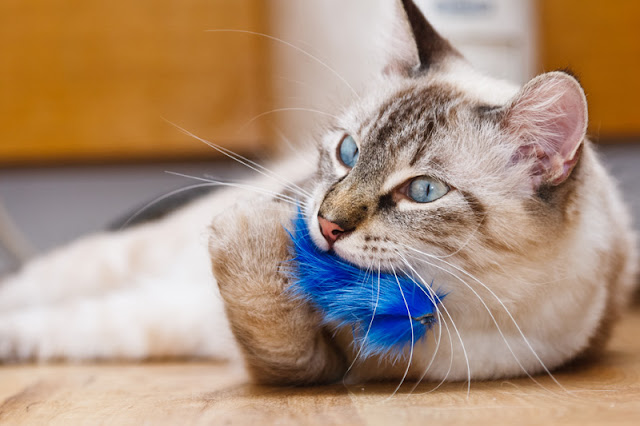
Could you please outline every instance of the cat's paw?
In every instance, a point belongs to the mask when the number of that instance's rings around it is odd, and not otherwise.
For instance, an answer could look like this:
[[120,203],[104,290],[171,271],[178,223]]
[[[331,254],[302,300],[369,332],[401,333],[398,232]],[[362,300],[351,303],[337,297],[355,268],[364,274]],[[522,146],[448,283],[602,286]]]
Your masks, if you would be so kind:
[[306,384],[331,382],[342,376],[346,366],[343,355],[323,330],[319,313],[308,304],[292,296],[287,290],[291,285],[288,270],[291,266],[292,254],[290,248],[292,243],[286,229],[292,229],[292,221],[296,213],[295,207],[287,203],[265,202],[239,205],[215,219],[211,228],[210,247],[213,271],[225,303],[226,313],[237,341],[243,350],[250,374],[258,382],[274,384]]
[[290,227],[295,210],[291,205],[271,200],[263,200],[258,202],[245,202],[237,205],[215,218],[211,226],[209,248],[214,275],[225,299],[234,298],[258,297],[264,292],[282,291],[287,277],[281,272],[290,258],[290,242],[286,229]]

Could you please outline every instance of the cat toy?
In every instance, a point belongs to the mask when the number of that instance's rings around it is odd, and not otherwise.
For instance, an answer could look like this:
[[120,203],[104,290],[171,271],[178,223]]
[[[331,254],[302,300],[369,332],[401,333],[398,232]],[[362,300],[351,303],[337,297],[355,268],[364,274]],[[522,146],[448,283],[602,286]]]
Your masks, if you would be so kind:
[[393,273],[364,270],[340,258],[333,251],[325,252],[317,248],[311,239],[303,213],[298,208],[298,213],[293,223],[294,231],[287,231],[292,241],[293,267],[291,273],[293,281],[291,290],[295,296],[312,303],[322,314],[324,324],[340,327],[347,326],[352,329],[355,342],[362,356],[401,354],[404,348],[419,341],[436,322],[436,306],[444,296],[420,285],[411,276],[397,272]]

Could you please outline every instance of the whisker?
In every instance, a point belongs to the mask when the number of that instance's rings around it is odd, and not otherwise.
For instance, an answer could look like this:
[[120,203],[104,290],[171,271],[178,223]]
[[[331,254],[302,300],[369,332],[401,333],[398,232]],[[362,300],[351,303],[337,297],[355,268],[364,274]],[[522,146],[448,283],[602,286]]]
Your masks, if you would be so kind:
[[276,126],[271,126],[273,130],[277,133],[279,137],[286,145],[300,160],[304,162],[312,168],[316,168],[317,164],[312,163],[307,157],[309,156],[301,152],[300,148],[295,147],[288,137]]
[[[471,241],[475,236],[478,231],[482,226],[483,220],[484,222],[484,217],[483,217],[480,222],[477,226],[470,234],[466,241],[462,244],[455,250],[454,251],[443,256],[439,256],[433,255],[433,256],[438,258],[441,259],[449,258],[454,256],[463,250]],[[485,216],[486,218],[486,213]]]
[[[449,318],[456,333],[462,349],[466,364],[467,368],[467,374],[468,378],[467,385],[467,398],[470,394],[471,376],[470,365],[467,351],[458,328],[453,319],[451,315],[444,304],[441,303],[440,305]],[[424,292],[425,290],[423,289],[429,286],[426,282],[417,272],[403,256],[399,252],[399,254],[409,268],[410,268],[411,272],[417,276],[423,284],[423,286],[419,286]],[[439,386],[445,381],[449,374],[450,370],[449,370],[444,378],[438,386]],[[453,350],[451,352],[453,355]]]
[[[366,340],[370,332],[377,310],[379,304],[380,292],[380,276],[381,272],[380,267],[380,260],[378,266],[377,294],[371,319],[366,332],[363,338],[359,349],[352,362],[346,371],[343,377],[343,383],[344,385],[344,380],[353,367],[357,361],[366,343]],[[371,263],[371,267],[366,269],[368,270],[373,267],[373,263]],[[372,282],[372,291],[373,289],[373,280]]]
[[311,108],[299,107],[288,107],[284,108],[278,108],[263,112],[253,117],[241,126],[243,128],[247,127],[260,118],[273,113],[291,111],[308,112],[315,113],[327,116],[335,119],[339,119],[339,117],[333,114],[324,111]]
[[[564,391],[568,393],[567,389],[562,385],[548,369],[535,351],[508,309],[495,293],[483,283],[473,276],[457,266],[438,258],[435,258],[427,253],[422,252],[409,246],[404,246],[407,248],[422,255],[436,259],[444,263],[475,280],[495,298],[507,314],[531,352],[550,378]],[[490,316],[510,352],[524,373],[535,383],[544,389],[553,392],[541,384],[526,370],[514,352],[493,314],[479,294],[464,280],[455,274],[448,270],[425,260],[414,257],[416,259],[451,275],[457,279],[467,287],[478,299],[482,304]]]
[[[288,83],[292,83],[308,89],[314,92],[314,95],[325,96],[327,95],[326,90],[320,93],[321,89],[319,86],[309,83],[309,82],[287,77],[281,75],[277,75],[276,79],[287,82]],[[295,98],[299,100],[303,99],[308,100],[308,96],[290,96],[286,98],[288,99]]]
[[533,382],[537,384],[544,389],[549,390],[541,384],[530,374],[528,372],[521,363],[517,356],[515,354],[512,348],[494,316],[484,301],[481,297],[471,286],[458,276],[450,271],[446,270],[446,269],[425,260],[413,257],[415,259],[450,274],[464,284],[468,288],[469,288],[478,299],[483,305],[490,316],[507,347],[514,358],[522,370]]
[[261,207],[260,210],[260,212],[274,212],[287,213],[291,213],[291,209],[289,207],[289,209],[285,207],[279,208],[271,207],[273,208],[265,207]]
[[[453,366],[453,340],[450,329],[444,316],[437,310],[439,321],[445,325],[450,345],[449,365],[446,373],[437,385],[428,391],[419,394],[427,394],[435,391],[441,387],[446,381],[449,376]],[[411,395],[417,387],[424,379],[427,373],[431,367],[440,348],[441,340],[443,338],[442,333],[442,327],[439,327],[439,334],[436,345],[436,348],[432,357],[424,372],[410,391]],[[467,396],[469,396],[470,388],[468,388]]]
[[141,214],[149,208],[158,203],[176,194],[193,189],[211,186],[219,186],[218,182],[208,182],[206,183],[196,184],[174,190],[155,199],[146,204],[134,213],[121,225],[119,229],[121,230],[125,228],[134,220]]
[[[463,269],[458,267],[455,265],[441,259],[436,259],[466,275],[475,281],[488,291],[498,302],[507,314],[525,343],[531,352],[550,378],[564,391],[569,392],[555,377],[549,370],[533,348],[529,341],[524,334],[519,325],[509,310],[499,297],[487,286],[474,276]],[[442,270],[451,274],[460,280],[476,295],[487,310],[494,322],[510,351],[520,366],[524,369],[511,349],[510,345],[506,341],[506,337],[505,337],[488,307],[471,286],[449,271],[442,267]],[[525,369],[525,373],[535,382],[538,383]],[[431,256],[427,253],[421,253],[426,256]],[[435,265],[431,264],[431,266],[438,267]],[[420,252],[419,251],[414,249],[414,251]]]
[[[425,287],[420,284],[411,277],[410,278],[413,282],[417,286],[429,297],[434,299],[433,303],[438,317],[438,324],[444,324],[447,331],[450,345],[450,363],[446,374],[436,386],[430,390],[420,394],[424,394],[432,392],[438,389],[446,380],[452,368],[453,362],[453,342],[450,329],[439,307],[442,301],[432,289],[430,286]],[[408,394],[412,394],[425,377],[433,363],[439,350],[442,338],[442,326],[438,325],[439,333],[436,342],[436,347],[432,356],[428,364],[420,378],[416,382],[416,383]],[[398,252],[404,264],[410,268],[412,267],[405,258]],[[424,282],[422,277],[419,278]],[[445,310],[447,308],[442,305]]]
[[411,328],[411,342],[409,358],[408,362],[407,367],[402,378],[400,382],[396,388],[393,392],[386,400],[391,400],[399,390],[403,384],[407,376],[411,366],[413,358],[414,346],[414,332],[413,321],[409,307],[395,270],[395,269],[391,263],[392,274],[394,275],[404,303],[407,311],[409,323]]
[[232,183],[231,182],[215,181],[210,179],[193,176],[176,172],[165,171],[165,173],[210,183],[222,186],[226,186],[249,190],[271,196],[281,201],[289,203],[295,206],[304,205],[303,201],[272,191],[265,189],[246,184]]
[[276,42],[280,43],[289,47],[300,53],[301,53],[318,63],[329,71],[348,87],[355,96],[359,98],[359,96],[357,92],[345,78],[325,62],[307,51],[293,44],[274,36],[258,32],[246,30],[228,29],[217,29],[213,30],[207,30],[204,32],[219,32],[242,33],[263,37]]
[[312,195],[294,183],[287,180],[276,173],[261,165],[245,157],[230,150],[200,137],[178,125],[164,118],[162,119],[177,129],[184,134],[193,138],[207,145],[223,155],[262,175],[284,185],[288,188],[303,195],[310,197]]

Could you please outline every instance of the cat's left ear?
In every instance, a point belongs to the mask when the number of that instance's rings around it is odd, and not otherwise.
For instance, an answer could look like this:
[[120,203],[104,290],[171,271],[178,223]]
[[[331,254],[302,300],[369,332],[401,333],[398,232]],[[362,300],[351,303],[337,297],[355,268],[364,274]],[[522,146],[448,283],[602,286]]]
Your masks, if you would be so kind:
[[580,151],[586,135],[588,114],[585,93],[576,78],[564,72],[551,72],[539,76],[527,83],[506,109],[501,119],[510,139],[520,145],[514,162],[533,160],[531,172],[532,185],[535,189],[543,185],[557,186],[567,179],[580,158]]
[[461,57],[460,53],[444,38],[430,24],[413,0],[393,0],[392,24],[391,38],[388,43],[390,52],[384,71],[387,74],[393,74],[410,75],[427,71],[441,63],[451,56]]

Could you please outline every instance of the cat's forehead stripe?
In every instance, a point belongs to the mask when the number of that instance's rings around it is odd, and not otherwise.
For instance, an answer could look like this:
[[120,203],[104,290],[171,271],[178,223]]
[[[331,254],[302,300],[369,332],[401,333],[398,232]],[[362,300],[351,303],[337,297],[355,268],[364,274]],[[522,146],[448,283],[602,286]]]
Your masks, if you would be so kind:
[[[373,115],[369,121],[364,123],[361,129],[362,135],[369,143],[377,145],[381,144],[393,148],[399,148],[403,145],[418,142],[427,143],[436,127],[445,125],[452,113],[460,95],[443,85],[431,85],[426,87],[415,87],[398,93],[380,107],[378,113]],[[422,143],[416,150],[411,161],[415,163],[423,152],[424,148]]]
[[[420,159],[424,157],[426,150],[427,144],[419,144],[416,149],[411,160],[410,159],[409,164],[412,168],[417,164]],[[435,125],[433,121],[429,121],[425,132],[427,138],[430,138],[433,132],[433,129]]]

